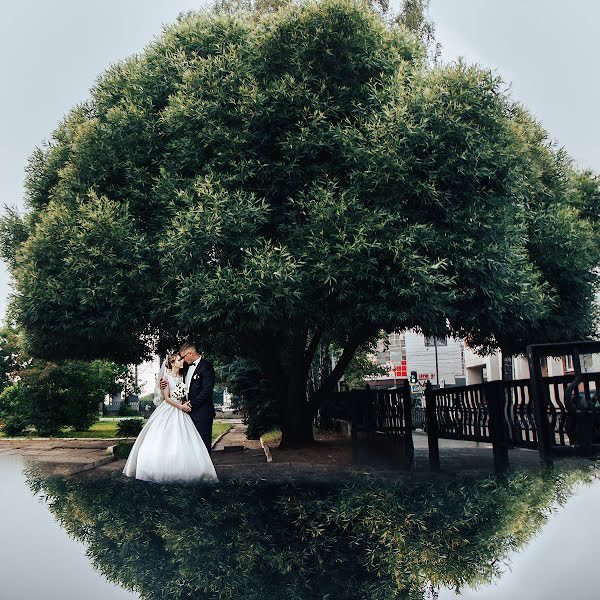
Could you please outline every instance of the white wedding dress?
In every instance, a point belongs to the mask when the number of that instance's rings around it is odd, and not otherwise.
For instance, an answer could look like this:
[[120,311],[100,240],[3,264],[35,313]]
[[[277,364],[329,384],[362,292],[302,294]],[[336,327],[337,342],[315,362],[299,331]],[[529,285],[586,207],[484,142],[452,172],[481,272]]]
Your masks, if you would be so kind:
[[[180,483],[217,482],[218,478],[207,449],[190,416],[185,412],[163,401],[152,414],[136,440],[123,471],[126,476],[157,483]],[[169,373],[165,373],[171,392],[181,383],[181,378],[175,378]]]

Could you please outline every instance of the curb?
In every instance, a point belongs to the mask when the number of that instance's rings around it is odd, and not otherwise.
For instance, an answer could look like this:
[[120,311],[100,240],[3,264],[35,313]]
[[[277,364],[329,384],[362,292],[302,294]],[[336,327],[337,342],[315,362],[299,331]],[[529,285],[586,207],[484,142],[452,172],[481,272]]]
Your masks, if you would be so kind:
[[218,442],[220,442],[223,437],[229,433],[230,433],[233,428],[232,426],[230,429],[224,432],[220,435],[212,442],[211,446],[211,450],[213,450]]
[[260,436],[260,442],[264,452],[266,459],[267,463],[271,463],[272,461],[272,457],[271,452],[269,447],[264,441],[262,436]]
[[106,454],[114,456],[116,461],[116,449],[118,445],[119,444],[115,444],[115,445],[108,446],[105,451]]
[[95,468],[115,461],[117,457],[113,454],[102,458],[90,463],[71,469],[67,471],[67,475],[73,475],[90,470],[95,469]]
[[73,438],[61,437],[43,438],[39,437],[35,438],[29,437],[4,437],[0,439],[0,443],[5,442],[16,442],[14,441],[27,442],[51,441],[55,442],[68,441],[108,442],[115,441],[135,440],[137,437],[124,437],[102,438],[93,438],[85,437]]

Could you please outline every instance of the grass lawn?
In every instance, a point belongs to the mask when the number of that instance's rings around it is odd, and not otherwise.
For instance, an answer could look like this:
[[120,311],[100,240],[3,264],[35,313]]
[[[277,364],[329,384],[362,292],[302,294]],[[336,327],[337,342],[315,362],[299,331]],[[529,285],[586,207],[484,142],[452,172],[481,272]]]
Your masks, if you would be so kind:
[[282,433],[280,429],[275,428],[261,435],[261,437],[265,443],[278,443],[281,439]]
[[101,420],[96,423],[87,431],[74,431],[69,428],[63,428],[60,433],[55,437],[97,438],[109,438],[118,437],[117,428],[119,421],[113,420],[107,421]]
[[233,425],[229,423],[217,422],[213,422],[212,437],[212,441],[214,442],[216,438],[227,431],[231,429]]
[[[118,437],[117,430],[118,420],[106,420],[102,419],[96,423],[87,431],[74,431],[69,428],[63,428],[60,433],[52,437],[63,438],[67,437],[82,438],[111,438]],[[33,429],[27,431],[23,437],[35,437],[37,432]],[[0,431],[0,438],[8,436]]]
[[[62,438],[66,437],[81,438],[112,438],[119,437],[117,430],[119,420],[115,419],[102,419],[96,423],[87,431],[73,431],[68,428],[64,428],[56,437]],[[213,425],[212,437],[213,441],[220,435],[230,429],[232,425],[228,423],[214,422]],[[25,437],[34,436],[36,432],[32,431]],[[0,432],[0,437],[6,437],[5,433]]]
[[[281,429],[275,428],[261,435],[262,440],[267,444],[274,446],[281,442],[282,434]],[[329,432],[320,430],[319,428],[313,427],[313,434],[316,436],[323,433],[326,434],[331,433]]]

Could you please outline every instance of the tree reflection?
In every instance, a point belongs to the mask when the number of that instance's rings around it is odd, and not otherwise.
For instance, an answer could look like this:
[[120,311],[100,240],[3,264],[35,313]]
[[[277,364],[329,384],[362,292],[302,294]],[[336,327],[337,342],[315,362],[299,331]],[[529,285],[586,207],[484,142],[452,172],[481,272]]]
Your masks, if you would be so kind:
[[592,480],[595,469],[563,465],[563,469],[546,474],[516,472],[504,478],[415,481],[352,480],[343,485],[317,486],[247,482],[225,482],[216,487],[160,486],[118,477],[90,480],[46,476],[29,467],[28,480],[32,491],[45,493],[51,511],[68,533],[86,544],[88,556],[97,569],[110,580],[150,600],[181,599],[364,599],[422,598],[440,587],[460,587],[487,583],[500,573],[510,553],[522,547],[544,524],[554,509],[566,501],[576,484]]

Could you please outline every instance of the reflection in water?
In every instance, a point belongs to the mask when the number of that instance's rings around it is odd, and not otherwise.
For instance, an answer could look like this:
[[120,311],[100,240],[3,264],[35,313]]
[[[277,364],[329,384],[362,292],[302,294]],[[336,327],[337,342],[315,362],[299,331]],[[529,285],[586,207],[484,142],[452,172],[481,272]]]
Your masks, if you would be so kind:
[[124,479],[79,480],[42,476],[31,469],[27,478],[33,491],[46,493],[52,513],[70,534],[86,543],[91,561],[108,579],[138,593],[143,599],[303,599],[363,599],[420,598],[433,594],[435,589],[487,583],[499,574],[509,554],[521,547],[542,527],[554,507],[565,502],[577,483],[592,481],[596,470],[570,467],[547,475],[514,473],[501,480],[493,478],[419,482],[407,481],[355,480],[344,485],[330,486],[226,482],[216,487],[161,486]]

